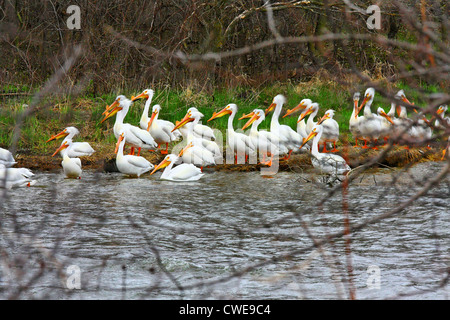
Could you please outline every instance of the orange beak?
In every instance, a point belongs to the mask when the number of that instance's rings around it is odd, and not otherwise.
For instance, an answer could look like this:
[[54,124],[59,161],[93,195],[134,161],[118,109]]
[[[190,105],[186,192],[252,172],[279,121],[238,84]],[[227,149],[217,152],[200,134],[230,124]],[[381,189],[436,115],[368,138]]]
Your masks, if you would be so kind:
[[123,134],[121,134],[118,139],[117,144],[116,142],[115,153],[116,153],[118,152],[119,146],[121,142],[122,142],[124,138]]
[[165,159],[159,164],[158,164],[150,174],[151,175],[160,169],[167,167],[171,162],[166,159]]
[[329,114],[325,114],[318,122],[317,124],[320,124],[327,119],[331,118],[327,115]]
[[152,115],[148,123],[147,131],[149,131],[152,124],[155,118],[158,113],[159,112],[155,111],[152,114]]
[[66,148],[70,145],[67,144],[67,142],[63,142],[65,143],[61,144],[61,146],[56,150],[52,156],[52,157],[56,155],[57,153]]
[[219,113],[213,112],[213,113],[212,117],[208,120],[206,121],[208,122],[215,119],[223,116],[227,114],[231,114],[233,112],[230,110],[226,108],[228,107],[225,107],[225,108],[218,112]]
[[311,114],[313,112],[313,108],[311,106],[306,112],[301,115],[297,122],[298,123],[303,120],[306,116]]
[[304,109],[305,107],[306,106],[302,103],[301,103],[292,109],[288,109],[286,113],[283,117],[284,118],[288,116],[301,109]]
[[368,94],[364,97],[363,101],[360,106],[359,109],[358,114],[361,110],[369,100],[371,98],[369,94]]
[[242,130],[245,130],[247,128],[254,122],[260,118],[258,114],[253,112],[249,114],[246,116],[251,116],[251,117],[243,127]]
[[308,136],[309,137],[305,138],[302,144],[299,149],[303,148],[304,145],[310,140],[314,138],[317,134],[317,132],[313,130]]
[[270,106],[265,110],[265,115],[266,115],[273,110],[274,110],[274,109],[276,106],[276,104],[272,102]]
[[252,112],[248,114],[244,114],[237,120],[247,119],[245,118],[250,118],[255,114]]
[[66,136],[69,134],[66,130],[65,128],[64,130],[56,135],[52,135],[51,138],[46,141],[47,142],[65,137]]
[[193,147],[193,143],[191,142],[181,150],[178,156],[181,157],[184,153],[185,151],[192,147]]
[[113,102],[113,104],[106,108],[108,109],[104,111],[105,117],[101,120],[101,124],[102,123],[106,120],[114,115],[118,112],[123,109],[119,104],[117,100]]
[[144,93],[142,93],[135,97],[136,96],[132,96],[131,99],[131,101],[135,102],[133,101],[140,99],[148,99],[149,97],[148,95],[143,92]]
[[187,113],[183,119],[179,122],[176,125],[172,130],[171,132],[172,132],[183,126],[189,122],[191,122],[195,119],[191,118],[190,113]]
[[394,123],[391,118],[392,117],[390,117],[383,111],[381,111],[380,114],[382,116],[388,120],[393,126],[394,124]]
[[355,113],[355,119],[356,119],[361,109],[359,107],[358,109],[358,104],[359,100],[355,99],[354,102],[354,107],[356,112]]

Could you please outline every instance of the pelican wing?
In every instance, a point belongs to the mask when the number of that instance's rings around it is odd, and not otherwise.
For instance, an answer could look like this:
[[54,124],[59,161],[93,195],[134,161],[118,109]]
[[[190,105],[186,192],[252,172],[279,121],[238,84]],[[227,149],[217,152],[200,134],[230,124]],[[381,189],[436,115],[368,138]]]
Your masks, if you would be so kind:
[[144,158],[140,156],[139,156],[128,155],[124,156],[126,160],[129,164],[139,168],[146,169],[148,168],[151,169],[154,167],[149,161]]
[[169,177],[174,180],[185,181],[191,181],[200,179],[204,174],[202,173],[200,168],[197,167],[192,164],[183,163],[173,168],[170,172],[170,173]]
[[77,154],[88,155],[90,155],[96,151],[90,146],[91,145],[87,142],[75,142],[71,148],[71,152],[72,151]]
[[137,138],[147,145],[151,146],[151,147],[155,148],[158,146],[157,145],[150,133],[137,127],[130,125],[128,128],[131,134],[132,134]]

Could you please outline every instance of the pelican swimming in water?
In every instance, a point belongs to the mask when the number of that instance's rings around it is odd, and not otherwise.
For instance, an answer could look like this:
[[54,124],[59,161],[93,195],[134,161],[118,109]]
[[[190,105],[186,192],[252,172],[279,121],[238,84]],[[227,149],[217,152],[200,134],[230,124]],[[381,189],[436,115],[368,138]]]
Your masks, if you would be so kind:
[[235,157],[235,163],[237,164],[239,158],[243,157],[246,162],[250,153],[255,153],[254,147],[249,138],[246,134],[236,132],[233,127],[233,121],[238,109],[236,104],[229,104],[217,113],[215,111],[212,116],[208,121],[214,120],[225,115],[229,115],[228,122],[227,135],[226,140],[233,153]]
[[12,154],[9,150],[1,148],[0,149],[0,165],[4,166],[5,167],[10,167],[17,163],[14,158]]
[[149,150],[153,150],[157,148],[157,144],[154,140],[150,133],[147,131],[127,123],[123,123],[125,117],[128,112],[131,105],[132,101],[120,94],[111,105],[107,107],[104,113],[105,117],[101,121],[101,123],[116,114],[116,119],[113,130],[116,139],[119,139],[120,134],[122,131],[126,131],[127,140],[127,144],[131,146],[130,154],[134,155],[134,148],[138,148],[138,157],[140,154],[141,149]]
[[118,140],[116,144],[115,153],[117,154],[116,159],[116,164],[118,171],[126,175],[139,177],[143,174],[153,169],[154,165],[144,158],[140,156],[130,155],[123,155],[124,146],[126,142],[128,131],[126,130],[121,130],[119,134]]
[[37,181],[30,179],[35,175],[32,171],[26,168],[12,168],[6,167],[2,164],[0,164],[0,187],[4,187],[8,189],[19,187],[29,187],[35,184]]
[[323,131],[323,126],[317,123],[312,129],[309,135],[302,144],[306,144],[309,140],[313,139],[311,151],[312,159],[312,163],[315,168],[323,173],[334,175],[343,175],[349,172],[351,169],[350,167],[344,159],[338,155],[334,154],[326,153],[320,153],[318,149],[318,144],[321,138]]
[[81,179],[82,167],[81,160],[76,157],[69,157],[68,150],[74,149],[72,147],[73,142],[70,138],[61,144],[59,148],[55,151],[52,157],[56,155],[60,151],[63,159],[61,163],[65,176],[69,178]]
[[[56,135],[52,135],[46,142],[59,139],[65,137],[61,144],[61,146],[65,145],[65,147],[61,148],[70,158],[75,158],[85,156],[91,156],[95,151],[88,142],[73,142],[73,137],[79,133],[78,129],[74,127],[68,127]],[[62,152],[61,155],[62,157]]]
[[196,181],[200,179],[204,175],[201,170],[201,169],[192,164],[182,163],[173,168],[174,164],[181,162],[181,160],[176,154],[170,154],[165,157],[163,161],[154,168],[151,174],[153,174],[160,169],[165,168],[160,178],[161,180],[180,181]]

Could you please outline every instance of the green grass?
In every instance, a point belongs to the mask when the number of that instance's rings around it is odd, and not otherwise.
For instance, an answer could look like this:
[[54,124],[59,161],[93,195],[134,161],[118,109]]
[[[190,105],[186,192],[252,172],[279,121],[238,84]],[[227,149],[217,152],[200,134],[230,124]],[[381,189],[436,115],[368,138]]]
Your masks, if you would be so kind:
[[[282,94],[286,96],[287,102],[283,110],[296,106],[302,99],[307,98],[319,103],[320,107],[318,117],[322,116],[328,108],[336,111],[335,119],[339,122],[341,134],[348,133],[348,123],[352,110],[352,91],[344,89],[335,83],[329,82],[314,81],[313,83],[285,84],[278,83],[264,88],[251,88],[245,87],[230,89],[218,89],[211,93],[203,92],[198,92],[190,88],[174,90],[167,87],[155,88],[155,95],[151,104],[161,104],[161,113],[159,117],[174,122],[182,119],[189,107],[196,107],[205,115],[201,122],[224,132],[226,130],[228,117],[226,116],[207,122],[214,112],[218,112],[229,103],[237,103],[239,110],[234,122],[235,129],[242,128],[247,119],[237,120],[242,114],[251,112],[255,108],[267,109],[275,95]],[[50,103],[50,108],[41,109],[25,120],[18,149],[27,149],[37,154],[51,154],[56,148],[55,143],[44,143],[50,136],[59,132],[68,126],[76,126],[80,131],[80,135],[76,137],[76,141],[89,141],[113,146],[115,139],[112,130],[115,118],[108,119],[105,123],[100,123],[105,106],[111,104],[119,93],[110,93],[95,97],[48,97],[44,103]],[[17,116],[24,110],[23,104],[30,104],[31,97],[21,97],[3,100],[0,106],[0,146],[8,148],[10,144]],[[145,104],[145,100],[138,100],[132,106],[125,119],[129,124],[138,125]],[[396,89],[404,89],[410,101],[419,106],[425,102],[419,99],[420,93],[413,90],[403,83],[397,83]],[[389,102],[379,95],[375,95],[373,111],[380,105],[387,111],[390,106]],[[281,123],[295,128],[300,111],[289,117],[279,119]],[[121,93],[128,97],[139,94],[145,87],[138,90],[131,90]],[[438,92],[438,87],[424,85],[422,89],[427,92]],[[261,129],[269,129],[271,114],[265,120],[260,126]]]

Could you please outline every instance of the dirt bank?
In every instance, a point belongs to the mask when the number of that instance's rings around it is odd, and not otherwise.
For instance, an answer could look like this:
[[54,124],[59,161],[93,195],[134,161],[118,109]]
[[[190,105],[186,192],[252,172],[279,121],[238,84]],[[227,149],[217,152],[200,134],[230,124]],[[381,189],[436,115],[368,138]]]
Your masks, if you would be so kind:
[[[416,163],[430,161],[439,161],[442,156],[441,150],[436,148],[429,149],[425,148],[415,148],[407,150],[403,147],[395,146],[381,162],[376,163],[373,167],[381,166],[396,167],[402,167],[412,163]],[[61,170],[61,157],[57,155],[53,157],[49,154],[37,155],[25,150],[19,150],[15,157],[17,162],[16,167],[25,167],[32,170],[51,171]],[[91,170],[109,172],[113,172],[117,171],[115,164],[115,155],[111,147],[95,146],[96,151],[92,156],[81,158],[84,170]],[[343,156],[348,162],[351,167],[354,168],[365,163],[383,151],[382,147],[378,150],[349,147],[340,149],[336,154]],[[289,160],[281,160],[279,164],[279,170],[284,171],[302,171],[312,167],[309,153],[293,154]],[[220,171],[255,171],[260,169],[264,165],[258,164],[226,164],[224,158],[224,164],[215,165],[214,169]],[[165,156],[157,152],[143,152],[141,155],[155,165],[162,161]]]

